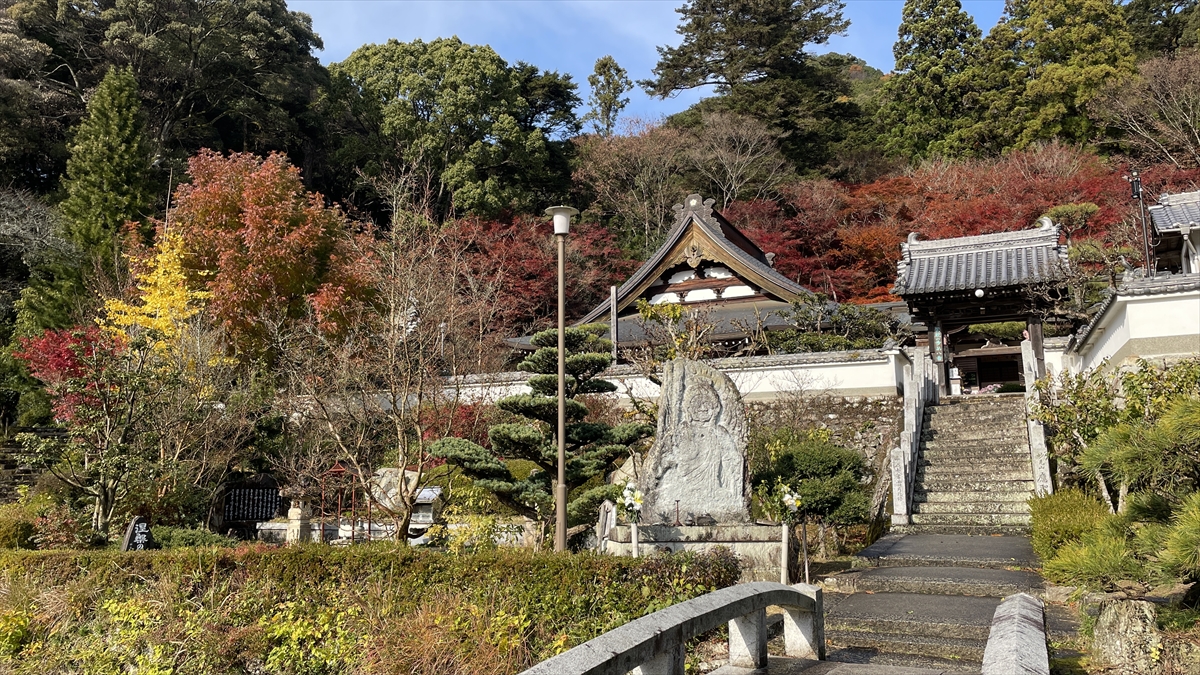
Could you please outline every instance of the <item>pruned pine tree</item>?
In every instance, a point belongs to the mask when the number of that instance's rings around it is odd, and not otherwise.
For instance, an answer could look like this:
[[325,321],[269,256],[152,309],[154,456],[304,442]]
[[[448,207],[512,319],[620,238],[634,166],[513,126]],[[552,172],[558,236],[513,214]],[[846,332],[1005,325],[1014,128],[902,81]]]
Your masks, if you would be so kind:
[[[521,371],[535,373],[527,382],[532,392],[503,398],[496,404],[505,411],[524,418],[528,421],[494,425],[489,431],[490,449],[461,438],[444,438],[433,445],[430,452],[462,470],[478,486],[493,492],[500,501],[518,513],[546,525],[554,518],[554,480],[557,474],[557,329],[538,332],[531,341],[537,349],[518,366]],[[642,441],[653,434],[654,428],[646,423],[626,423],[615,426],[586,420],[588,410],[579,396],[615,392],[615,385],[597,376],[612,364],[611,341],[600,337],[608,328],[600,324],[568,328],[565,333],[566,357],[566,482],[568,490],[568,526],[593,522],[600,501],[617,497],[621,487],[605,484],[603,478]],[[519,476],[507,460],[525,460],[535,466],[527,475]]]

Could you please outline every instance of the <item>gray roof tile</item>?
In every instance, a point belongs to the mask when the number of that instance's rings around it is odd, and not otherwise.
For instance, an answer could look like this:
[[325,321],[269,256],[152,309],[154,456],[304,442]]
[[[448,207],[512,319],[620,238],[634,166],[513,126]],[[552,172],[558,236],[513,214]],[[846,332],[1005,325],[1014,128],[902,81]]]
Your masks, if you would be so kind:
[[1059,230],[1055,225],[1046,225],[1037,229],[928,241],[918,241],[914,232],[902,246],[902,258],[898,265],[898,278],[893,293],[906,296],[962,290],[1013,286],[1059,276],[1067,248],[1058,244]]
[[1159,199],[1159,203],[1148,208],[1156,231],[1160,233],[1169,232],[1178,232],[1181,225],[1188,225],[1194,228],[1200,226],[1200,191],[1162,195]]

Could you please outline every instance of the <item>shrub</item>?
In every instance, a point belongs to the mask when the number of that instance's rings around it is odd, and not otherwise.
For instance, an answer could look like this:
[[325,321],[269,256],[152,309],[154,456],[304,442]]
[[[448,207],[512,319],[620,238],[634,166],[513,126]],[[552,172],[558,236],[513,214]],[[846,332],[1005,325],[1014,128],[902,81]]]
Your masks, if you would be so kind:
[[739,571],[736,557],[724,550],[706,554],[667,554],[638,559],[582,554],[568,556],[508,550],[459,555],[380,543],[365,546],[333,547],[317,544],[280,548],[257,546],[121,553],[112,551],[0,552],[0,584],[15,591],[0,595],[0,670],[17,674],[71,672],[149,672],[169,668],[177,675],[235,672],[315,673],[512,673],[659,608],[737,582]]
[[34,540],[36,533],[34,522],[36,517],[24,505],[18,502],[0,506],[0,548],[13,549],[33,549],[37,546]]
[[1043,568],[1043,574],[1053,582],[1095,588],[1111,588],[1116,581],[1125,579],[1140,580],[1146,578],[1145,570],[1130,549],[1125,538],[1097,532],[1087,535],[1083,540],[1064,544],[1052,558],[1045,562]]
[[1091,532],[1110,514],[1101,502],[1077,490],[1066,490],[1047,496],[1029,499],[1032,522],[1032,546],[1043,561],[1048,561],[1066,544],[1079,541],[1085,534]]
[[217,534],[206,530],[175,527],[169,526],[153,526],[151,529],[154,540],[164,549],[207,547],[231,547],[236,546],[240,543],[238,539]]

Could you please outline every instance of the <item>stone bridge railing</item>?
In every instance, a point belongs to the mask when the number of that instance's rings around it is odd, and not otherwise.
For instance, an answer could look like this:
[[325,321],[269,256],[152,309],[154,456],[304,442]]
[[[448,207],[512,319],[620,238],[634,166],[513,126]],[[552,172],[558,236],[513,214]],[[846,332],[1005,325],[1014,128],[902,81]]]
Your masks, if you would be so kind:
[[903,405],[903,428],[900,438],[900,445],[891,451],[891,461],[893,506],[892,525],[909,525],[911,515],[913,482],[915,477],[918,451],[920,446],[925,407],[938,403],[938,386],[934,371],[937,366],[926,352],[918,350],[912,365],[904,366]]
[[690,639],[729,623],[729,664],[736,667],[763,668],[767,667],[767,632],[766,607],[775,606],[784,609],[784,635],[786,656],[821,660],[825,657],[822,590],[815,586],[800,584],[789,586],[773,582],[754,582],[721,589],[667,608],[633,621],[526,670],[522,675],[625,675],[631,671],[638,675],[684,675],[685,648]]

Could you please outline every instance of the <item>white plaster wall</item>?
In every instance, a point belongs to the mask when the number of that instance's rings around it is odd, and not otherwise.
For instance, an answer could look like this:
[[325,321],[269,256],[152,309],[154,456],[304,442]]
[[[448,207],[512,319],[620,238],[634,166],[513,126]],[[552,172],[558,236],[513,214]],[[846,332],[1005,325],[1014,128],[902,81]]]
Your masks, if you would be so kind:
[[[1072,369],[1083,370],[1098,367],[1105,359],[1112,358],[1131,340],[1151,340],[1159,338],[1186,337],[1200,334],[1200,290],[1166,295],[1119,297],[1094,329],[1091,338],[1068,364]],[[1168,355],[1144,351],[1138,351],[1137,356],[1151,358]]]
[[[787,393],[825,394],[839,396],[898,395],[903,377],[903,368],[909,361],[899,350],[887,354],[886,358],[868,361],[853,360],[823,363],[807,363],[760,367],[719,367],[727,373],[747,400],[770,400]],[[458,394],[465,402],[493,402],[507,396],[530,392],[522,375],[517,373],[503,373],[490,380],[475,378],[463,381],[458,387]],[[631,374],[609,374],[602,376],[618,386],[618,395],[627,398],[631,396],[646,399],[658,398],[660,387],[643,376]]]

